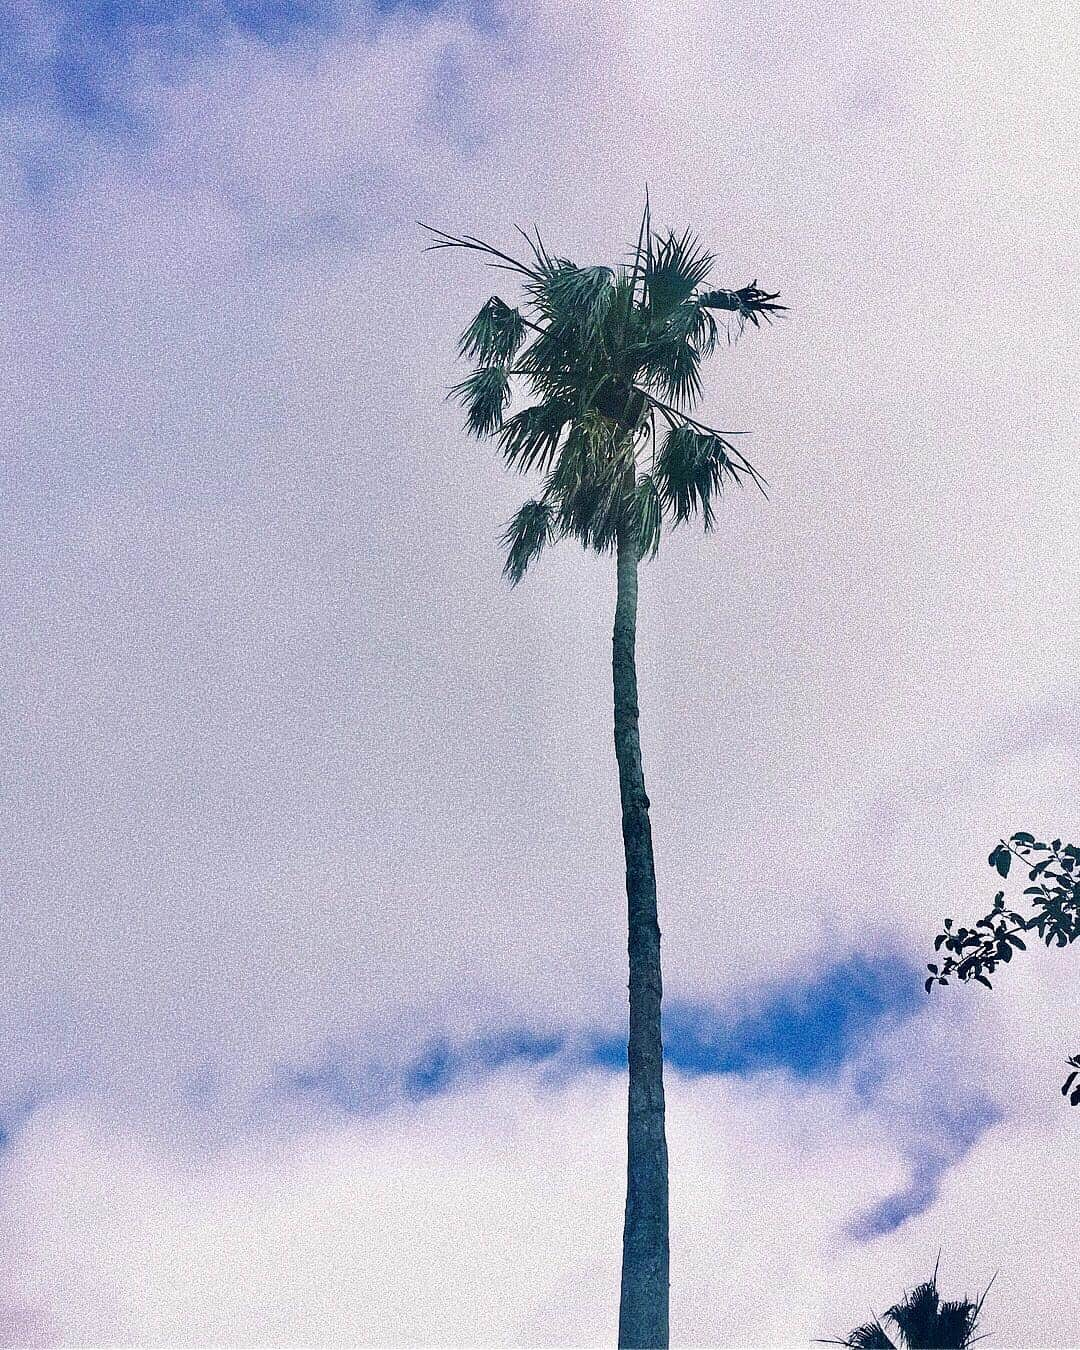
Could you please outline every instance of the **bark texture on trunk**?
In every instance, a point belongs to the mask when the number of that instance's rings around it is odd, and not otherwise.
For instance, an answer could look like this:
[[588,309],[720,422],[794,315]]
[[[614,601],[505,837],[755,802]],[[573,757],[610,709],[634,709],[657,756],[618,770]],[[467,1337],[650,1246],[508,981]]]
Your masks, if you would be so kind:
[[629,998],[630,1015],[629,1046],[628,1161],[618,1346],[646,1350],[669,1346],[668,1162],[665,1129],[661,1019],[662,983],[655,875],[649,809],[641,763],[636,658],[637,585],[640,548],[636,530],[628,522],[620,528],[617,543],[617,596],[613,634],[614,736],[619,773],[628,906]]

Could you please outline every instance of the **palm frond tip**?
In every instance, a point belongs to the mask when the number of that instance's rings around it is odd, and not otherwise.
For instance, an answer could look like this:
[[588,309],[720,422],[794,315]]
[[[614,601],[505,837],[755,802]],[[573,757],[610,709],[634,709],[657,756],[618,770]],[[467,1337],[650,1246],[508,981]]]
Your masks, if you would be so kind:
[[503,573],[513,586],[518,584],[523,578],[530,565],[539,557],[545,547],[554,538],[554,519],[550,504],[541,500],[526,501],[509,523],[502,537],[502,543],[506,551]]
[[450,390],[450,396],[456,399],[466,408],[466,427],[474,435],[480,437],[490,435],[501,426],[503,412],[511,397],[509,374],[504,366],[480,367]]
[[507,305],[497,296],[492,296],[481,309],[462,335],[459,344],[459,355],[465,358],[473,357],[482,365],[509,363],[523,343],[526,333],[526,321],[519,311]]

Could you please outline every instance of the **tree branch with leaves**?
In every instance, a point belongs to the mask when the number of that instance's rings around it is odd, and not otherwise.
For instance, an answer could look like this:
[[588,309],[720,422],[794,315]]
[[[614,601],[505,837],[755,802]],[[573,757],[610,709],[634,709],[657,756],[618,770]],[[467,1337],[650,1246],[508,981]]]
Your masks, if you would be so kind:
[[[952,918],[945,918],[942,931],[934,938],[935,952],[944,952],[944,960],[928,963],[927,991],[954,978],[962,982],[974,981],[991,989],[991,979],[999,965],[1008,964],[1016,951],[1027,949],[1023,935],[1034,934],[1048,946],[1065,947],[1080,937],[1080,849],[1057,838],[1047,843],[1024,831],[998,842],[987,861],[1002,879],[1008,879],[1014,863],[1026,870],[1028,883],[1022,894],[1026,913],[1007,906],[1004,889],[996,893],[990,910],[970,926],[956,926]],[[1073,1106],[1080,1105],[1080,1055],[1071,1056],[1067,1061],[1072,1070],[1061,1089]]]

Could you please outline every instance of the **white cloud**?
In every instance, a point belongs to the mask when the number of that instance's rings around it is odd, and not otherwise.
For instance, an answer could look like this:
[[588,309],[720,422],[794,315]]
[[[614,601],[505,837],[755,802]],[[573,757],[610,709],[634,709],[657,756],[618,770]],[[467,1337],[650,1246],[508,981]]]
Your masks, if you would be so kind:
[[[611,1340],[621,1203],[619,1165],[624,1133],[622,1087],[611,1077],[586,1078],[558,1091],[538,1093],[526,1078],[506,1075],[467,1094],[435,1100],[413,1113],[319,1131],[285,1144],[251,1145],[194,1167],[150,1143],[123,1137],[92,1117],[44,1112],[24,1135],[6,1174],[22,1293],[54,1311],[62,1342],[165,1344],[352,1344],[604,1343]],[[899,1181],[900,1169],[871,1146],[827,1097],[801,1103],[748,1103],[738,1088],[688,1087],[673,1082],[672,1135],[679,1324],[683,1339],[709,1342],[726,1322],[736,1343],[774,1301],[766,1326],[781,1326],[816,1304],[801,1288],[777,1296],[761,1268],[816,1263],[852,1209]],[[793,1164],[804,1181],[813,1170],[819,1213],[806,1223],[804,1193],[783,1183],[785,1169]],[[839,1148],[860,1165],[857,1185],[833,1163]],[[709,1306],[711,1292],[722,1289],[742,1307]]]
[[[458,1094],[374,1120],[328,1125],[294,1138],[254,1140],[196,1161],[87,1109],[64,1107],[36,1115],[6,1165],[7,1267],[25,1306],[42,1309],[41,1334],[64,1344],[259,1345],[607,1344],[614,1334],[624,1138],[623,1087],[616,1078],[592,1076],[540,1090],[529,1076],[507,1073]],[[947,1179],[939,1204],[908,1226],[864,1246],[846,1234],[861,1213],[905,1182],[905,1166],[880,1118],[855,1108],[844,1090],[794,1090],[780,1079],[748,1084],[672,1077],[670,1089],[673,1225],[673,1338],[682,1345],[796,1345],[846,1330],[926,1274],[941,1246],[943,1290],[975,1292],[1000,1270],[985,1320],[999,1345],[1064,1345],[1080,1313],[1062,1241],[1076,1200],[1076,1141],[1070,1120],[1056,1130],[1003,1127],[991,1132]],[[1041,1251],[1038,1279],[1025,1249],[1033,1244]]]

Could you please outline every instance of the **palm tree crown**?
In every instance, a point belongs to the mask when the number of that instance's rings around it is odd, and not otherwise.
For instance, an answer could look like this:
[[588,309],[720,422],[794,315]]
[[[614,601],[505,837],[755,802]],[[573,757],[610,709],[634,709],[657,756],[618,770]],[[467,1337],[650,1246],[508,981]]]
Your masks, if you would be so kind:
[[933,1276],[908,1293],[884,1314],[884,1320],[893,1324],[900,1338],[896,1342],[877,1319],[855,1328],[844,1340],[824,1342],[848,1347],[852,1350],[966,1350],[982,1337],[974,1335],[989,1286],[975,1303],[965,1297],[957,1300],[942,1300],[937,1287],[937,1267]]
[[[764,489],[762,478],[726,437],[689,415],[701,392],[700,363],[714,348],[720,335],[715,312],[730,314],[739,326],[767,320],[785,308],[754,283],[735,291],[705,287],[714,259],[690,232],[654,234],[647,203],[631,259],[619,268],[581,267],[549,253],[538,233],[522,234],[529,251],[523,262],[471,236],[456,237],[430,228],[433,249],[461,248],[483,253],[491,264],[520,276],[526,298],[522,309],[493,296],[485,304],[460,339],[460,355],[476,360],[478,368],[451,391],[465,407],[467,429],[477,437],[496,437],[507,464],[523,472],[537,470],[545,475],[542,494],[522,506],[505,531],[505,575],[516,584],[547,545],[565,536],[601,553],[614,549],[620,522],[637,532],[640,556],[655,556],[665,520],[678,526],[700,513],[706,531],[714,524],[714,504],[725,486],[748,477]],[[533,400],[508,417],[516,382]]]

